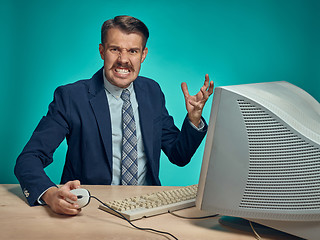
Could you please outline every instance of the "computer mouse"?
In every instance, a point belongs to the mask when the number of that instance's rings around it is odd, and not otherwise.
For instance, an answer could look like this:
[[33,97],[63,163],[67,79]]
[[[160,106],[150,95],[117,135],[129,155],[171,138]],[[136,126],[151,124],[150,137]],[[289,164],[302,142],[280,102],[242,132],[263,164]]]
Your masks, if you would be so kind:
[[81,208],[82,208],[88,205],[90,201],[90,196],[91,198],[90,192],[86,189],[81,188],[77,188],[70,191],[72,193],[78,197],[77,201],[73,201],[73,200],[67,198],[66,200],[71,203],[75,203],[80,206],[78,207]]

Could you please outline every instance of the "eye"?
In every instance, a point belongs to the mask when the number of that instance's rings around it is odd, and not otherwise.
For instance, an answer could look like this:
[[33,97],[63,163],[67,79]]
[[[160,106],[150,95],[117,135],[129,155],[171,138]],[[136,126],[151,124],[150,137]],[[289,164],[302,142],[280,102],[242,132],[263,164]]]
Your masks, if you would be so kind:
[[134,49],[130,49],[129,52],[129,53],[133,55],[138,53],[138,50]]
[[118,48],[111,48],[108,50],[112,53],[118,53]]

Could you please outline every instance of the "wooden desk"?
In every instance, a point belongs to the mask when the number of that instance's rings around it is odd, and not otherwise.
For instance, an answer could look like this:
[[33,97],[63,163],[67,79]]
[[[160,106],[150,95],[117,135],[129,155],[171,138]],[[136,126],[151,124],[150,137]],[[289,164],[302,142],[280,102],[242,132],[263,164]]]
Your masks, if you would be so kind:
[[[155,239],[168,240],[173,238],[168,236],[139,230],[133,228],[125,221],[108,213],[98,209],[99,203],[93,198],[89,205],[83,209],[79,215],[73,217],[60,215],[53,213],[48,206],[29,207],[22,193],[19,185],[0,185],[0,239],[6,240],[11,239],[17,240],[21,239],[28,240],[73,239],[99,240],[106,239]],[[255,239],[252,232],[238,231],[221,225],[218,221],[218,217],[200,220],[192,220],[179,218],[169,214],[160,215],[135,221],[133,222],[140,227],[148,227],[169,232],[174,235],[179,239],[185,240],[210,239],[225,240],[230,239],[235,240],[251,240]],[[150,192],[171,189],[175,187],[127,186],[82,186],[92,192],[90,193],[103,201],[117,200],[126,197],[144,194]],[[176,211],[177,214],[185,216],[195,216],[199,215],[199,211],[194,208]],[[260,235],[265,239],[298,239],[293,237],[265,234]]]

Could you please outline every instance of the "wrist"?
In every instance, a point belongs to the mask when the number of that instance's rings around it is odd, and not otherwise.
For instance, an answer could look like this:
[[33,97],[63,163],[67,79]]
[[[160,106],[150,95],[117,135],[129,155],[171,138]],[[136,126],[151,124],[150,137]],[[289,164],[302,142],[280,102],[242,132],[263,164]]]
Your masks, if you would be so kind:
[[50,206],[51,202],[51,200],[58,190],[58,188],[56,187],[52,187],[50,188],[43,194],[41,198],[46,204]]
[[194,126],[198,128],[200,126],[201,120],[201,114],[200,117],[191,117],[189,114],[188,116],[189,120]]

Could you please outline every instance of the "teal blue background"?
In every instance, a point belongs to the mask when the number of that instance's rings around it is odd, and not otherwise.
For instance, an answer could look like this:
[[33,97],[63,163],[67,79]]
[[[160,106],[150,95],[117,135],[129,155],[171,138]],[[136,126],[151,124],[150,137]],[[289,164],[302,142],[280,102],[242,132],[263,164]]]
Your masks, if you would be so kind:
[[[267,0],[173,1],[106,1],[58,1],[21,1],[7,0],[0,3],[1,36],[0,41],[1,50],[0,59],[1,92],[0,97],[1,112],[0,173],[0,183],[17,183],[13,170],[16,158],[30,137],[41,117],[46,114],[48,105],[52,100],[54,90],[57,86],[85,78],[90,78],[102,65],[98,50],[101,26],[104,21],[117,15],[131,15],[143,20],[150,30],[150,38],[148,43],[149,53],[140,74],[157,80],[165,93],[168,111],[174,116],[177,126],[181,126],[186,113],[183,96],[180,87],[181,82],[186,81],[191,94],[195,94],[201,86],[207,72],[214,81],[216,86],[282,80],[288,81],[304,89],[320,101],[319,85],[320,75],[320,0]],[[204,141],[188,166],[179,168],[169,163],[166,157],[162,155],[160,176],[164,185],[185,185],[197,183],[199,176],[204,146]],[[65,141],[54,155],[55,162],[45,170],[55,183],[59,183],[65,155],[66,147]],[[208,120],[212,97],[204,110],[204,117]]]

